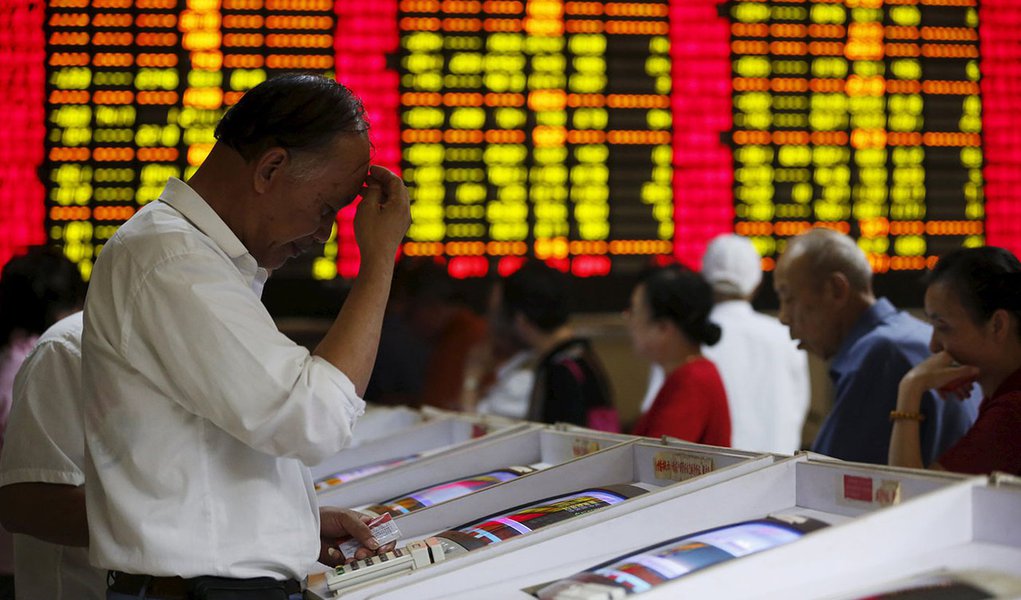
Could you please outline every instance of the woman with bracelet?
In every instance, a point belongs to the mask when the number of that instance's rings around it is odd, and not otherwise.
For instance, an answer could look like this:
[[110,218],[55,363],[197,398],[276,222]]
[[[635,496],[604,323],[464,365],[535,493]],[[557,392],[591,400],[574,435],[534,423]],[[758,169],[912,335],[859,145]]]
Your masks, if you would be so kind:
[[919,438],[920,402],[925,390],[934,389],[949,403],[966,398],[973,383],[978,383],[984,395],[977,420],[963,437],[929,468],[979,474],[998,470],[1021,476],[1021,262],[1008,251],[994,247],[959,249],[941,259],[926,278],[925,311],[933,326],[930,348],[934,354],[907,373],[900,383],[896,410],[891,412],[893,427],[889,451],[889,463],[895,466],[922,467]]

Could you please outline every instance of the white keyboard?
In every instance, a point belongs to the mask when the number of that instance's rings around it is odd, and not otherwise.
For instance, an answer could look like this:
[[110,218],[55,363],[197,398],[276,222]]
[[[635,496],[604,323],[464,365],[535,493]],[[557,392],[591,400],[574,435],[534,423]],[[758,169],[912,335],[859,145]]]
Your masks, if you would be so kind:
[[412,571],[444,560],[445,554],[439,541],[435,538],[427,538],[426,540],[411,542],[406,546],[381,555],[377,555],[336,567],[326,578],[328,588],[332,593],[379,578]]

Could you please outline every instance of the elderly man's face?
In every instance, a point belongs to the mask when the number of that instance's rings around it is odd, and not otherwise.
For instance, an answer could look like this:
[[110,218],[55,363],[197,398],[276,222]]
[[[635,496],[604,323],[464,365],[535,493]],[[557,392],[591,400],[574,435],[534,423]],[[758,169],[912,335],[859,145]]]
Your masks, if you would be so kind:
[[331,233],[338,211],[354,201],[365,183],[370,161],[370,146],[366,136],[358,134],[340,134],[318,160],[301,162],[302,158],[292,154],[274,182],[272,190],[254,210],[259,210],[256,229],[244,242],[260,266],[269,269],[278,268],[289,259],[307,251],[315,244],[327,241]]
[[774,287],[780,301],[780,321],[789,327],[791,337],[799,342],[799,347],[826,359],[831,358],[839,349],[841,338],[837,312],[839,308],[833,299],[831,282],[820,280],[813,277],[808,266],[807,257],[795,250],[792,254],[781,256],[774,274]]

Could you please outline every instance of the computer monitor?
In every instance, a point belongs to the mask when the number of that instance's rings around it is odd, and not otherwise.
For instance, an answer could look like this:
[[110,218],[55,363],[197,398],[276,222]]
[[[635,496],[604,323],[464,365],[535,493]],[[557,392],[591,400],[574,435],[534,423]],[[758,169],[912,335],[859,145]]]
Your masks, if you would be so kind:
[[380,515],[386,513],[396,516],[409,513],[449,500],[463,496],[534,471],[533,467],[521,466],[512,466],[464,478],[452,480],[420,489],[364,508],[363,511]]
[[445,552],[457,554],[494,544],[604,507],[617,504],[629,498],[644,494],[647,490],[632,484],[616,484],[562,495],[518,506],[438,534]]
[[314,487],[317,492],[332,488],[347,482],[362,478],[409,462],[417,458],[418,454],[388,459],[367,464],[345,470],[319,478],[314,483]]
[[638,594],[702,568],[792,542],[810,532],[828,525],[824,522],[804,517],[776,516],[734,524],[686,535],[650,546],[542,587],[536,594],[541,600],[553,600],[564,594],[571,597],[588,584],[622,589],[628,594]]

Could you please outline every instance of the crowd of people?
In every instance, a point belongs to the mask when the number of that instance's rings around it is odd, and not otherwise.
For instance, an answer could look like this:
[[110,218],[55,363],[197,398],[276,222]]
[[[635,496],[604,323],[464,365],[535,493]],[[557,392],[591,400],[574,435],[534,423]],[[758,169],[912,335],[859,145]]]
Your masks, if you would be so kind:
[[[0,278],[0,518],[7,531],[0,539],[0,598],[207,598],[205,590],[235,590],[252,599],[300,598],[300,583],[318,561],[331,566],[352,558],[336,552],[339,539],[350,535],[361,543],[357,558],[382,550],[359,512],[317,506],[308,467],[345,449],[367,400],[477,411],[547,423],[568,422],[600,430],[673,437],[704,444],[786,453],[797,451],[810,392],[806,351],[828,362],[834,404],[810,449],[837,459],[974,473],[1021,470],[1021,262],[1006,250],[990,247],[956,250],[938,260],[920,297],[928,324],[874,294],[869,260],[850,236],[827,229],[811,229],[789,240],[773,275],[780,317],[759,314],[750,305],[763,278],[759,255],[749,240],[728,234],[711,242],[698,271],[678,264],[650,269],[637,280],[622,318],[636,354],[654,366],[647,403],[636,424],[623,423],[613,388],[593,341],[573,327],[569,278],[540,260],[529,260],[490,287],[484,315],[474,311],[441,266],[431,260],[402,260],[395,271],[395,255],[411,220],[409,192],[394,173],[373,163],[364,108],[347,87],[309,74],[271,79],[249,91],[220,121],[211,154],[187,183],[171,178],[159,200],[138,211],[105,245],[92,271],[87,300],[75,265],[44,249],[10,260]],[[359,199],[354,224],[362,268],[320,343],[310,351],[282,334],[259,298],[271,271],[329,237],[338,211]]]

